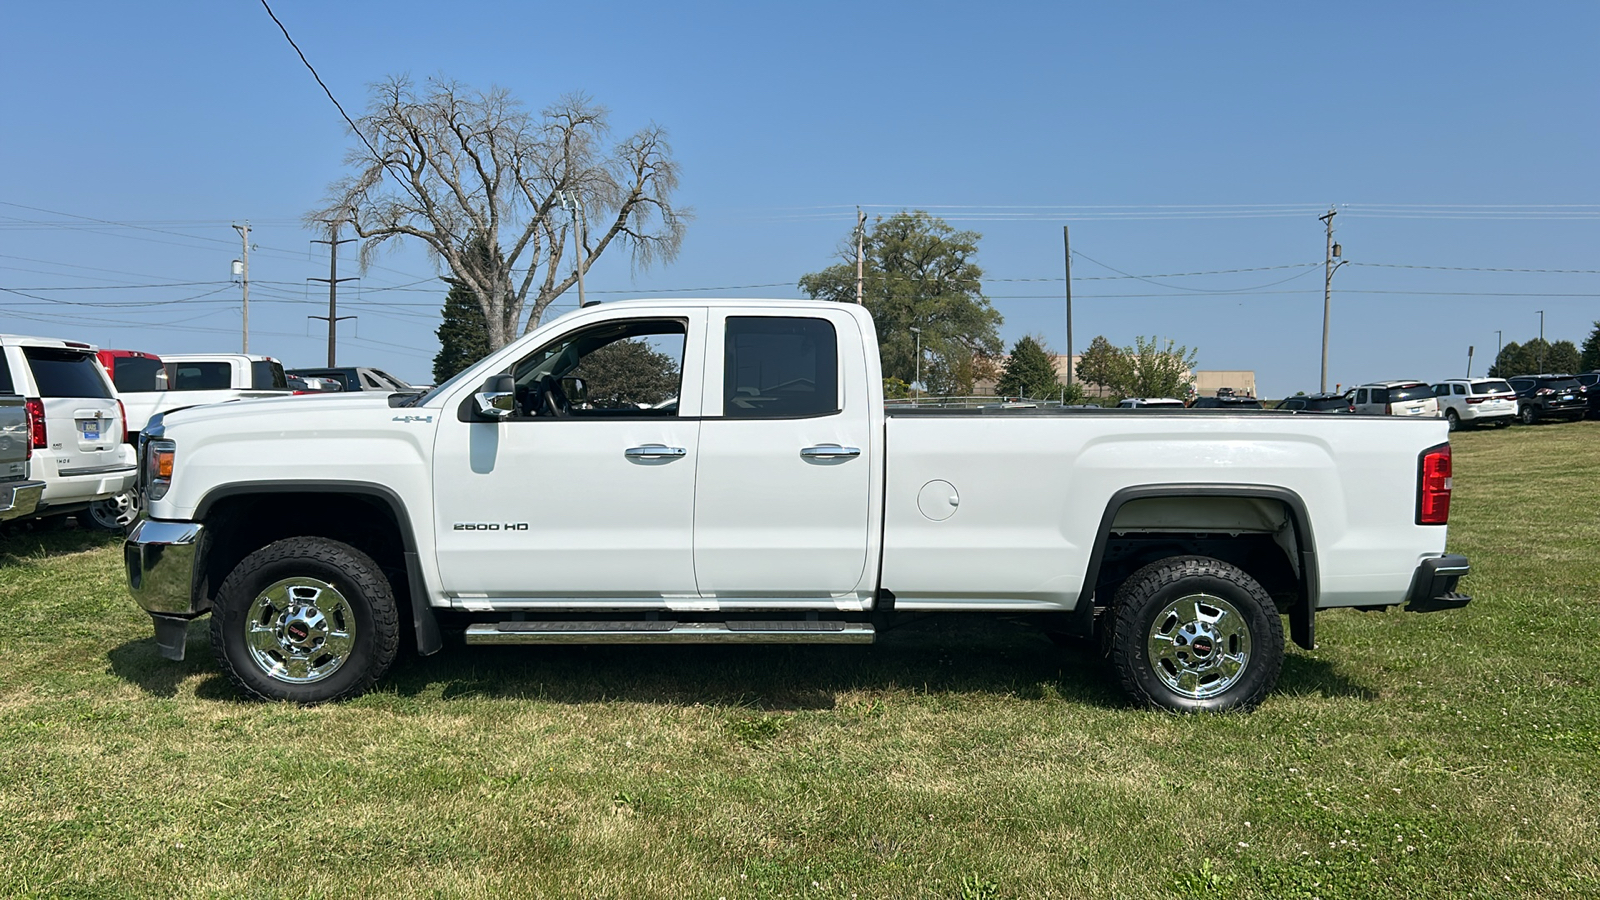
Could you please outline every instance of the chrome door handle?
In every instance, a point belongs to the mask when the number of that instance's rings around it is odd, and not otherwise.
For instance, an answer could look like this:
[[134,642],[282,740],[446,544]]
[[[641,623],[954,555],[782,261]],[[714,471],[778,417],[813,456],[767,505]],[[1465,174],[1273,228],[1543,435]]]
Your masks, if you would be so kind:
[[625,449],[625,457],[631,459],[667,459],[680,458],[686,456],[686,448],[672,447],[660,444],[649,444],[641,446]]
[[801,458],[814,459],[852,458],[861,456],[861,450],[856,447],[847,447],[834,444],[825,444],[816,446],[804,448],[800,451]]

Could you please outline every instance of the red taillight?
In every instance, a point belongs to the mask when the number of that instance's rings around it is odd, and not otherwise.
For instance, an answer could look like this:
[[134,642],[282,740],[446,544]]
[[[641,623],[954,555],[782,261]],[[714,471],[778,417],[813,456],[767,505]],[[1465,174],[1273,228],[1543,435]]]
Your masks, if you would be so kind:
[[1549,395],[1555,393],[1553,389],[1549,388],[1539,388],[1535,393],[1536,397],[1537,396]]
[[129,443],[129,435],[128,420],[124,404],[119,398],[117,401],[122,424],[122,443]]
[[1452,467],[1451,448],[1447,443],[1425,451],[1421,456],[1418,495],[1417,524],[1432,525],[1443,525],[1448,523],[1452,485]]
[[26,402],[31,442],[31,449],[46,449],[48,445],[44,407],[41,398],[28,398]]
[[1469,397],[1464,401],[1470,405],[1481,404],[1490,398],[1484,397]]

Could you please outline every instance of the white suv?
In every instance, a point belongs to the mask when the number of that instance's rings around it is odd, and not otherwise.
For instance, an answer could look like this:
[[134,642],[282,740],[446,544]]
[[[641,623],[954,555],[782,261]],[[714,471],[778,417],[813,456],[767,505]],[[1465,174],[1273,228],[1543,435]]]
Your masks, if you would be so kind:
[[97,360],[95,347],[85,343],[24,336],[0,334],[0,390],[26,397],[32,453],[29,476],[46,484],[35,514],[40,518],[84,511],[92,501],[108,498],[134,488],[137,476],[134,447],[125,441],[125,416],[114,387]]
[[1413,380],[1396,380],[1359,385],[1348,392],[1351,412],[1358,414],[1403,416],[1408,417],[1440,417],[1439,404],[1428,384]]
[[1465,424],[1492,424],[1498,427],[1507,427],[1516,418],[1518,410],[1516,393],[1506,380],[1494,378],[1450,379],[1432,386],[1434,394],[1452,432]]

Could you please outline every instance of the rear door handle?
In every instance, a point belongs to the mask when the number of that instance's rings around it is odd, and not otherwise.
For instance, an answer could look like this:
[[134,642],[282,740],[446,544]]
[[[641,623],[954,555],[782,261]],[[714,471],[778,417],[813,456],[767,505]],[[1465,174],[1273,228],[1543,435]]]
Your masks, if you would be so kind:
[[672,447],[660,444],[648,444],[642,446],[625,449],[625,457],[631,459],[674,459],[686,456],[686,448]]
[[836,444],[825,444],[804,448],[800,452],[801,458],[814,459],[852,458],[861,456],[861,450],[856,447],[847,447]]

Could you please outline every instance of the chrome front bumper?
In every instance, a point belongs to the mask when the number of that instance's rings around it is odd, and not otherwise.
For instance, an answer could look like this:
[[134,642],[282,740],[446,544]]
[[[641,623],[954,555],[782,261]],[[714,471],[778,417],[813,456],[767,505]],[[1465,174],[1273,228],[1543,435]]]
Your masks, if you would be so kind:
[[46,485],[41,481],[18,481],[0,485],[0,521],[6,521],[30,515],[36,511]]
[[196,588],[203,561],[202,546],[205,527],[198,523],[143,519],[136,524],[125,540],[124,557],[130,592],[137,603],[145,610],[156,615],[191,618],[209,610],[209,602]]

